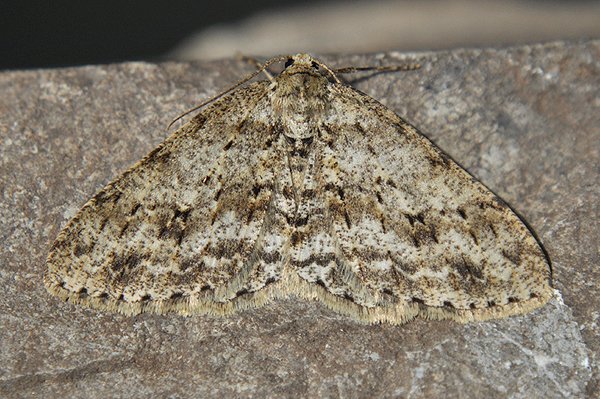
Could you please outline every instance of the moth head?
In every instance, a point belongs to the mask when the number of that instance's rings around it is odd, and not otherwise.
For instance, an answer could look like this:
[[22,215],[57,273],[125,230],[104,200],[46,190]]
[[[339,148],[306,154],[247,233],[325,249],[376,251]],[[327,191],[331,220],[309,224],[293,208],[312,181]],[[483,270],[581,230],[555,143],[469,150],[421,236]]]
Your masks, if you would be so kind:
[[289,57],[286,61],[284,66],[286,72],[290,74],[297,73],[305,73],[309,72],[311,73],[318,72],[322,63],[315,59],[311,55],[300,53]]
[[331,69],[324,63],[313,57],[308,54],[302,53],[291,56],[283,56],[275,58],[267,62],[267,66],[274,62],[280,62],[285,60],[284,70],[282,71],[281,76],[285,77],[285,76],[289,77],[293,75],[303,75],[305,79],[307,75],[330,81],[333,80],[336,84],[341,84],[334,71]]

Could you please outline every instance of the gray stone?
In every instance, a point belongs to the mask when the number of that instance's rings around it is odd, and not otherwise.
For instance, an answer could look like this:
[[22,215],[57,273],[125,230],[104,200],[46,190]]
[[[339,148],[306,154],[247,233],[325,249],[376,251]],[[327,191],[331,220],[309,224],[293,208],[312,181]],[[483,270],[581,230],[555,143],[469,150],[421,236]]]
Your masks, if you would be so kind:
[[456,50],[451,52],[325,57],[333,65],[395,64],[417,58],[425,67],[415,72],[350,75],[348,81],[405,117],[516,209],[529,222],[544,243],[553,263],[556,297],[545,307],[525,316],[472,324],[419,320],[402,326],[360,325],[315,303],[292,298],[226,318],[143,315],[128,317],[68,305],[47,294],[42,283],[46,251],[62,225],[95,191],[158,144],[167,134],[164,128],[174,116],[227,86],[249,71],[248,65],[230,60],[210,63],[139,63],[34,71],[0,72],[0,182],[3,197],[0,203],[0,396],[10,398],[37,396],[102,398],[113,397],[442,397],[489,398],[574,397],[596,396],[599,388],[600,310],[599,228],[600,40],[575,43],[554,43],[497,50]]

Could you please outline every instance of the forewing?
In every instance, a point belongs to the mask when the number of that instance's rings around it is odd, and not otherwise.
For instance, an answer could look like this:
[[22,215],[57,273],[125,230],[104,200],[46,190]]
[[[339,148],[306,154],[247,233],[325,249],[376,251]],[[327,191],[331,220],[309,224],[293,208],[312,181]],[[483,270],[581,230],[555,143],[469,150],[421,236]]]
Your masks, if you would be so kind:
[[462,321],[502,316],[523,312],[542,305],[551,295],[549,263],[537,240],[515,213],[500,199],[443,153],[413,127],[373,99],[350,88],[332,85],[332,109],[346,112],[331,112],[324,124],[322,137],[321,192],[335,241],[338,263],[343,263],[371,295],[363,295],[353,299],[372,311],[367,320],[382,320],[403,321],[418,314],[432,318],[452,318]]
[[[50,292],[72,302],[129,313],[144,311],[164,312],[168,311],[217,313],[232,310],[231,300],[240,292],[250,295],[278,277],[279,258],[273,256],[282,241],[278,224],[268,220],[274,179],[273,172],[281,160],[271,147],[273,131],[265,121],[269,110],[265,97],[267,83],[259,82],[217,101],[172,135],[142,160],[95,195],[67,225],[59,235],[48,257],[45,282]],[[252,271],[256,274],[250,287],[246,278]],[[265,260],[265,241],[271,256]]]

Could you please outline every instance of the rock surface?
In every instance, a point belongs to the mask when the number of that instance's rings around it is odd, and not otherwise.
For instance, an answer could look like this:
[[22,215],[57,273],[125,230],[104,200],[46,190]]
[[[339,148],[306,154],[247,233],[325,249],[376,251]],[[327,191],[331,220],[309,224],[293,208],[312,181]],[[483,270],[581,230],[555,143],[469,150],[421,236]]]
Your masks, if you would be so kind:
[[553,264],[556,297],[545,307],[525,316],[471,324],[419,320],[399,327],[360,325],[319,305],[292,298],[226,318],[143,315],[128,317],[66,305],[46,293],[42,283],[46,251],[60,228],[93,193],[167,137],[164,127],[178,114],[235,81],[250,70],[247,64],[229,60],[209,63],[135,63],[50,70],[0,72],[0,184],[3,196],[0,206],[0,397],[7,397],[249,397],[463,397],[468,398],[593,397],[600,388],[600,303],[599,234],[600,40],[575,43],[554,43],[497,50],[456,50],[451,52],[327,57],[323,59],[333,65],[397,64],[417,59],[425,65],[419,72],[351,75],[347,81],[405,117],[511,205],[528,221],[545,245]]

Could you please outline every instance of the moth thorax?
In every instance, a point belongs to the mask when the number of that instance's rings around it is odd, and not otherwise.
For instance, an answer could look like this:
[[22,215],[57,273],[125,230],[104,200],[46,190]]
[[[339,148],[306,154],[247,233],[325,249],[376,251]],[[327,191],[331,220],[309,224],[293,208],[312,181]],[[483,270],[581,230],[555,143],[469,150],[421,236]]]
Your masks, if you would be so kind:
[[324,76],[307,73],[297,73],[288,75],[280,75],[270,97],[274,115],[279,121],[287,137],[298,139],[303,139],[314,136],[323,119],[328,106],[327,95],[328,91],[327,87],[329,83]]

